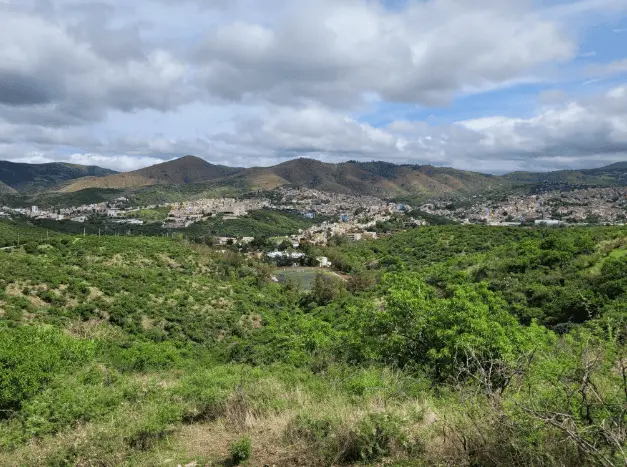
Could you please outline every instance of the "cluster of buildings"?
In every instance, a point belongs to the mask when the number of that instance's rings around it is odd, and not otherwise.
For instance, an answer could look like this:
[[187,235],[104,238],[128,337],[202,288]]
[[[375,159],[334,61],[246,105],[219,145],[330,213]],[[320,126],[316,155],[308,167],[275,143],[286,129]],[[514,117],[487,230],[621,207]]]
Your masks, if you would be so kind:
[[162,226],[166,228],[185,228],[193,224],[207,219],[216,215],[223,215],[225,220],[231,219],[247,215],[251,211],[258,210],[270,207],[269,200],[262,198],[243,199],[225,198],[218,199],[203,199],[184,202],[167,204],[170,208],[170,212]]
[[[62,221],[67,220],[79,223],[84,223],[88,220],[90,216],[97,215],[105,216],[111,219],[111,222],[116,223],[134,225],[140,225],[144,222],[132,216],[141,210],[139,208],[129,209],[124,207],[128,202],[127,198],[122,197],[113,201],[105,203],[89,204],[64,208],[51,208],[47,209],[36,206],[32,206],[29,208],[13,208],[6,206],[0,207],[0,217],[10,218],[13,215],[17,215],[39,220],[47,219],[57,221]],[[157,206],[149,206],[146,208],[153,208]]]
[[569,191],[555,191],[529,196],[510,196],[500,201],[487,201],[476,203],[470,203],[466,206],[457,206],[448,202],[432,202],[419,207],[425,212],[445,217],[465,223],[487,223],[491,225],[517,225],[522,223],[531,222],[548,225],[571,224],[600,223],[622,225],[627,218],[627,188],[622,187],[614,188],[592,188]]
[[323,192],[314,189],[281,187],[272,193],[273,201],[270,208],[281,210],[298,211],[310,218],[315,218],[316,216],[337,217],[340,222],[348,222],[357,216],[361,218],[387,215],[400,210],[411,210],[410,206],[388,203],[378,198],[370,196],[354,196],[343,194]]

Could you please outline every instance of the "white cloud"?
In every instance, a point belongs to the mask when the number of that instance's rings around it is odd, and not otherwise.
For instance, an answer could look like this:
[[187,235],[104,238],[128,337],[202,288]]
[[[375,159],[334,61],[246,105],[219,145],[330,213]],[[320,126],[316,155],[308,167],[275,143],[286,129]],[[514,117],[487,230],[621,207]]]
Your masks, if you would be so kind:
[[347,105],[358,101],[364,93],[374,93],[386,100],[432,104],[443,104],[462,91],[481,91],[531,79],[525,76],[541,65],[567,60],[576,54],[576,43],[556,24],[519,7],[522,2],[465,2],[458,0],[440,0],[429,2],[411,2],[409,7],[399,12],[388,11],[375,2],[352,0],[337,1],[325,0],[315,1],[295,0],[290,15],[272,26],[235,22],[210,30],[198,54],[202,66],[199,76],[209,92],[226,99],[259,98],[283,104],[312,100],[329,105]]
[[[583,100],[560,91],[560,67],[578,56],[578,33],[589,18],[615,16],[627,9],[624,0],[575,0],[541,8],[533,0],[409,0],[405,6],[386,10],[378,0],[266,0],[262,7],[255,0],[158,0],[79,2],[75,0],[25,0],[0,3],[0,155],[7,159],[35,161],[68,160],[127,170],[192,153],[217,163],[242,166],[269,165],[291,157],[306,156],[331,161],[352,159],[437,164],[480,170],[559,167],[565,164],[596,165],[610,158],[623,158],[626,126],[624,86]],[[533,116],[500,116],[476,106],[471,113],[478,116],[452,125],[398,119],[380,128],[361,122],[360,113],[375,108],[383,109],[376,120],[390,121],[385,109],[398,104],[425,115],[425,108],[452,105],[465,96],[548,84],[552,88],[536,96],[540,106]],[[625,72],[624,59],[588,68],[589,82]]]

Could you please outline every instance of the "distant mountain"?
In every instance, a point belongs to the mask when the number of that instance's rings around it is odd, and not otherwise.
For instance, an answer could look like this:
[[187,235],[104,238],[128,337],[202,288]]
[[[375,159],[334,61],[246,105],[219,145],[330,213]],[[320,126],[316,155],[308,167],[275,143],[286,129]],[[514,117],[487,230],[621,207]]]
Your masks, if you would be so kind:
[[604,167],[603,168],[597,170],[627,170],[627,161],[623,161],[625,162],[620,162],[614,163]]
[[423,194],[437,194],[455,191],[472,191],[478,188],[498,184],[498,177],[448,168],[440,168],[429,166],[405,165],[397,165],[385,162],[370,162],[366,163],[353,161],[336,164],[325,163],[310,159],[300,159],[288,161],[273,167],[248,169],[238,173],[235,177],[248,179],[252,188],[268,188],[268,181],[274,182],[274,186],[291,185],[341,193],[366,194],[385,197],[394,196],[411,196]]
[[514,172],[503,176],[504,179],[515,184],[533,184],[545,186],[548,189],[562,189],[570,187],[577,187],[594,186],[598,187],[623,186],[627,186],[627,162],[618,162],[607,166],[598,168],[579,170],[563,170],[543,173],[525,172]]
[[94,166],[85,166],[66,163],[57,163],[35,164],[17,163],[6,161],[0,161],[0,182],[19,192],[31,193],[41,191],[55,187],[65,182],[87,176],[102,177],[117,173],[114,171]]
[[[162,185],[176,191],[187,184],[186,192],[197,191],[201,192],[209,186],[242,190],[266,190],[288,185],[311,188],[330,192],[372,195],[384,198],[408,198],[445,195],[513,192],[514,186],[527,191],[558,189],[569,189],[588,186],[627,186],[627,163],[621,162],[597,169],[583,170],[566,170],[544,173],[516,172],[501,176],[497,176],[449,168],[426,165],[398,165],[386,162],[360,162],[352,161],[336,164],[303,158],[295,159],[270,167],[236,168],[212,164],[198,157],[187,156],[131,172],[102,175],[105,169],[84,167],[80,169],[67,164],[56,164],[66,171],[75,169],[63,182],[61,175],[53,180],[51,174],[52,170],[44,171],[48,177],[42,177],[42,185],[50,191],[76,192],[88,189],[132,189]],[[81,178],[69,176],[90,171],[95,172]],[[32,187],[37,186],[34,176],[24,185]],[[13,185],[5,181],[8,185],[21,191],[20,184]],[[30,166],[30,172],[36,172],[40,166]]]
[[187,156],[131,172],[121,173],[100,178],[96,177],[87,177],[76,180],[59,191],[72,192],[90,188],[128,188],[163,184],[168,185],[190,184],[222,178],[240,171],[240,169],[211,164],[200,158],[192,156]]

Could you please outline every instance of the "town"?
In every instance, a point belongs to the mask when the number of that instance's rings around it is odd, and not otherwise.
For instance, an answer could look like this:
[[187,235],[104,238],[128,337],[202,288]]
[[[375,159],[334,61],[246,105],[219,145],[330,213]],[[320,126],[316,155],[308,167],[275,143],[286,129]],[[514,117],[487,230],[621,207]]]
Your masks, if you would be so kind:
[[[357,196],[319,191],[315,189],[283,187],[272,191],[252,193],[240,198],[210,198],[158,205],[136,206],[125,196],[107,202],[71,207],[42,209],[37,206],[22,208],[0,207],[0,218],[16,217],[33,220],[63,221],[84,224],[97,218],[104,219],[108,224],[125,226],[129,228],[150,224],[166,234],[183,232],[195,224],[215,218],[227,221],[247,216],[252,212],[262,210],[281,211],[298,215],[313,221],[310,227],[276,239],[277,245],[286,240],[294,250],[302,243],[326,247],[333,238],[343,238],[353,241],[375,239],[382,233],[388,233],[380,225],[394,220],[395,230],[417,227],[429,224],[423,216],[429,215],[464,224],[485,224],[493,226],[506,226],[536,224],[553,226],[562,225],[608,224],[623,225],[627,215],[627,188],[594,188],[569,191],[556,191],[527,196],[509,196],[499,200],[479,201],[471,197],[459,202],[432,200],[414,209],[409,204],[386,201],[372,196]],[[249,245],[254,240],[252,236],[233,237],[217,236],[212,240],[218,245]],[[296,254],[292,251],[270,251],[271,257],[276,259]]]
[[593,188],[568,191],[554,191],[528,196],[510,196],[500,201],[487,201],[473,203],[472,199],[465,203],[456,204],[449,201],[433,201],[420,206],[421,211],[440,216],[462,223],[481,223],[495,226],[518,225],[532,222],[537,224],[554,225],[569,225],[600,224],[623,225],[627,217],[627,188],[619,187],[617,188]]

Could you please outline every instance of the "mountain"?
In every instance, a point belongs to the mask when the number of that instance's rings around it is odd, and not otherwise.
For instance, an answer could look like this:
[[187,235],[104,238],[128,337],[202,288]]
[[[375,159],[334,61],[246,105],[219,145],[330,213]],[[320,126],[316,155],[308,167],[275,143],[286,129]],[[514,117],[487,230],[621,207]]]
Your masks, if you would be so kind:
[[17,191],[4,183],[0,181],[0,194],[10,194],[17,193]]
[[178,159],[130,172],[117,174],[104,177],[86,177],[76,180],[64,187],[59,191],[68,192],[73,192],[89,188],[128,188],[155,185],[169,185],[190,184],[222,178],[240,171],[240,169],[211,164],[200,158],[192,156],[186,156]]
[[624,162],[617,162],[601,168],[600,170],[627,170],[627,161],[622,161]]
[[[386,198],[403,198],[410,199],[428,196],[510,192],[516,187],[527,191],[568,189],[591,186],[627,186],[627,163],[620,162],[604,167],[585,170],[564,170],[544,173],[518,172],[498,176],[429,165],[398,165],[387,162],[363,162],[351,161],[334,164],[306,158],[295,159],[270,167],[235,168],[212,164],[198,157],[188,156],[131,172],[102,176],[104,169],[84,167],[79,170],[74,166],[59,164],[65,171],[74,168],[73,175],[91,170],[97,172],[85,177],[71,179],[67,174],[65,182],[59,177],[53,181],[49,169],[40,186],[34,181],[27,182],[26,187],[46,188],[64,193],[72,193],[88,189],[135,189],[143,187],[156,187],[161,191],[179,191],[184,189],[186,193],[200,192],[217,187],[241,191],[256,190],[266,190],[288,185],[340,193],[370,195]],[[20,186],[8,184],[13,188],[24,191]]]
[[627,186],[627,162],[618,162],[610,165],[598,168],[579,170],[563,170],[543,173],[525,172],[513,172],[502,177],[509,182],[516,184],[533,184],[544,187],[546,189],[564,189],[576,187],[597,186],[595,187]]
[[273,167],[249,169],[239,173],[235,177],[248,179],[254,189],[260,180],[266,182],[272,179],[278,186],[286,184],[340,193],[367,194],[385,197],[394,196],[445,193],[455,191],[472,191],[476,188],[499,184],[499,177],[447,168],[439,168],[431,166],[405,165],[397,165],[385,162],[370,162],[366,163],[352,161],[336,164],[325,163],[310,159],[301,158],[289,161]]
[[0,182],[19,192],[34,192],[41,191],[55,187],[72,180],[87,176],[98,177],[102,177],[117,173],[114,171],[94,166],[86,166],[64,163],[29,164],[4,161],[0,161]]

